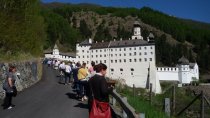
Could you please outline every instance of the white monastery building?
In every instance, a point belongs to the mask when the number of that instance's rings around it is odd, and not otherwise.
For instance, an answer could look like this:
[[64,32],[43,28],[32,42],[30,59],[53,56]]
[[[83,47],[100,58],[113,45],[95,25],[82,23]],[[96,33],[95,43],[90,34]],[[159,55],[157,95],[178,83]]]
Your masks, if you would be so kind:
[[[91,39],[86,40],[76,45],[77,54],[76,55],[77,61],[84,62],[90,65],[91,61],[93,61],[97,63],[95,64],[102,63],[106,64],[108,68],[107,72],[107,76],[113,79],[124,79],[126,84],[129,86],[133,86],[134,83],[136,87],[138,87],[146,88],[146,86],[148,82],[148,74],[150,75],[149,82],[153,84],[153,90],[156,94],[161,92],[160,82],[159,84],[159,78],[157,78],[156,64],[155,60],[155,50],[154,35],[149,35],[152,36],[147,38],[151,40],[149,40],[145,41],[141,35],[141,30],[139,22],[135,22],[134,25],[134,33],[131,40],[124,40],[105,42],[98,42],[94,43]],[[150,71],[148,71],[148,68],[150,68]]]
[[192,82],[193,81],[198,81],[199,79],[199,68],[197,64],[198,63],[189,63],[189,59],[188,61],[185,57],[181,57],[183,58],[180,58],[176,67],[157,67],[157,74],[159,78],[159,80],[168,81],[178,81],[180,83],[184,84],[188,84]]
[[188,84],[193,81],[199,80],[199,68],[197,63],[191,63],[184,57],[180,58],[176,67],[156,67],[156,56],[155,49],[154,36],[151,32],[145,41],[141,35],[141,28],[139,22],[136,21],[134,24],[133,35],[131,39],[106,42],[93,42],[92,39],[88,39],[80,43],[76,44],[76,59],[74,56],[70,56],[59,54],[59,51],[56,45],[55,46],[52,53],[45,53],[45,58],[54,58],[71,61],[83,63],[87,63],[89,67],[92,60],[97,64],[102,63],[106,64],[108,68],[107,71],[107,77],[114,79],[123,79],[128,86],[133,86],[133,83],[137,87],[148,88],[148,84],[151,83],[153,84],[153,92],[157,93],[161,93],[160,81],[176,81],[182,84]]

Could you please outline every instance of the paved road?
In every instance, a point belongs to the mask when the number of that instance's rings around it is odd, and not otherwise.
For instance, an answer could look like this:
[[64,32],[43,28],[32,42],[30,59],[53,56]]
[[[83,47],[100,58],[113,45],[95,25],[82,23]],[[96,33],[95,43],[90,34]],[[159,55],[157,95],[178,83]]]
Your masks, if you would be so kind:
[[74,98],[74,91],[73,93],[70,85],[66,85],[58,84],[58,78],[56,77],[55,70],[53,70],[44,66],[44,73],[41,81],[39,82],[35,85],[27,89],[20,93],[17,97],[13,99],[13,103],[16,105],[13,109],[9,110],[3,110],[1,106],[0,111],[0,118],[88,118],[88,113],[87,104],[88,103],[79,101]]

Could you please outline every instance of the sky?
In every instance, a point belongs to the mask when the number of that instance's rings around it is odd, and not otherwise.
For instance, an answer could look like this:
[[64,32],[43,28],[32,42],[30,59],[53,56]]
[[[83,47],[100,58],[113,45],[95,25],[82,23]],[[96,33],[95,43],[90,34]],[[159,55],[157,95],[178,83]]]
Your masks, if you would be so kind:
[[203,22],[210,23],[210,0],[40,0],[45,3],[54,2],[71,3],[75,4],[82,3],[91,3],[100,5],[104,6],[121,7],[130,7],[141,8],[145,6],[149,7],[156,10],[160,11],[169,15],[175,16],[181,18],[190,19]]

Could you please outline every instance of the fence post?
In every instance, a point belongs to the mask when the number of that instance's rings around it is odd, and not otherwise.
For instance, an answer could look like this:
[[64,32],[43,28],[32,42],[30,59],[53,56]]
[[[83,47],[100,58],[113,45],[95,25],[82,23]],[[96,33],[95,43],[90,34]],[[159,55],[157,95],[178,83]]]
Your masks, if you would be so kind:
[[[123,118],[127,118],[127,115],[125,111],[123,109]],[[127,98],[125,97],[122,99],[126,102],[127,102]]]
[[115,106],[116,106],[116,100],[113,96],[112,98],[112,105]]
[[135,85],[133,83],[133,95],[135,98]]
[[201,96],[200,100],[201,98],[201,103],[200,108],[201,106],[200,118],[204,118],[204,94],[202,90],[201,92]]
[[145,118],[145,113],[139,113],[139,118]]
[[150,91],[149,95],[150,105],[152,104],[152,83],[150,83]]
[[175,115],[175,100],[176,102],[175,97],[175,85],[173,86],[172,95],[172,115]]
[[171,113],[170,108],[170,98],[165,98],[165,113],[168,114],[166,115],[170,117],[170,111]]

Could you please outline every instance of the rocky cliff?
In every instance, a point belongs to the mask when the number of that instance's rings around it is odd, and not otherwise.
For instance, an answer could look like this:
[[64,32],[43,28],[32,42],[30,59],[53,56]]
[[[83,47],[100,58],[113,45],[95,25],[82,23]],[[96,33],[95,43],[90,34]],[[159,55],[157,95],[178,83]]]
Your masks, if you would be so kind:
[[17,87],[18,91],[22,91],[22,90],[31,86],[37,82],[41,79],[42,66],[39,60],[35,60],[31,61],[16,62],[6,63],[0,63],[0,99],[3,99],[4,97],[4,91],[2,87],[2,85],[6,77],[6,73],[8,72],[9,66],[10,65],[14,65],[17,69],[17,73],[20,73],[20,75],[16,76],[16,83],[15,83]]

